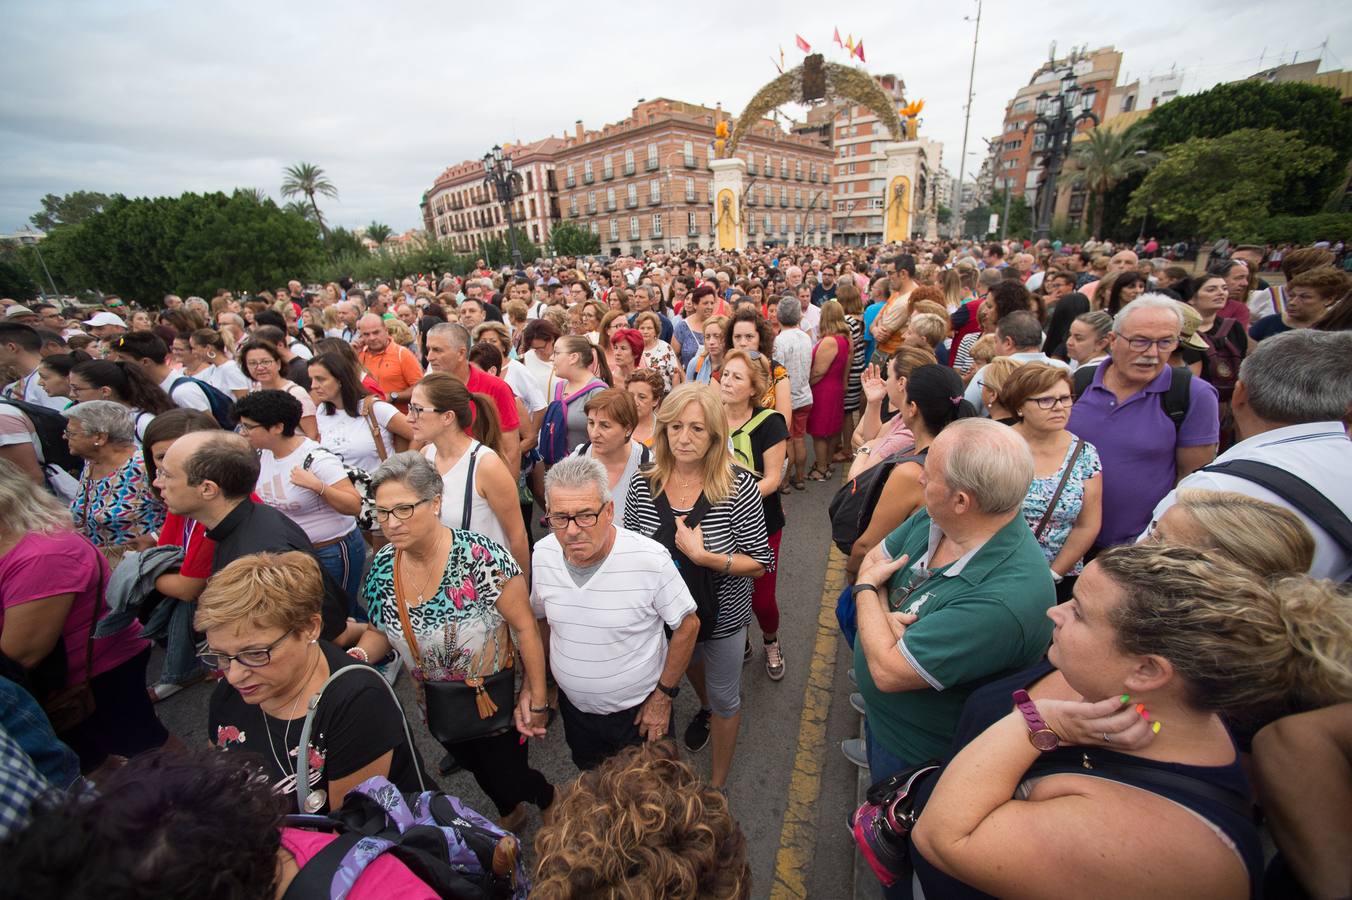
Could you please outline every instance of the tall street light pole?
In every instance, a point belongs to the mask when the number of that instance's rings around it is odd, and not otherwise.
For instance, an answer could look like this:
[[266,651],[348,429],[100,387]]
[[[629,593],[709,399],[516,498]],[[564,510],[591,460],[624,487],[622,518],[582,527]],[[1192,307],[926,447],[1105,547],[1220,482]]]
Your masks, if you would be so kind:
[[495,189],[499,202],[504,206],[508,228],[508,235],[513,264],[516,270],[522,269],[523,263],[517,240],[512,205],[514,199],[521,191],[521,175],[514,171],[510,155],[505,155],[500,145],[496,145],[483,158],[485,177],[484,182]]
[[[1056,182],[1077,128],[1081,122],[1090,121],[1098,126],[1100,119],[1092,110],[1098,91],[1092,87],[1082,91],[1074,72],[1073,58],[1062,71],[1059,94],[1053,96],[1043,91],[1036,99],[1036,117],[1025,127],[1025,135],[1031,128],[1035,135],[1034,154],[1043,156],[1044,177],[1039,191],[1034,239],[1039,240],[1049,237],[1051,221],[1055,205]],[[1043,146],[1038,150],[1036,140],[1040,136]]]
[[971,110],[973,98],[974,76],[982,8],[982,0],[977,0],[977,14],[975,18],[975,24],[973,46],[969,75],[969,81],[960,164],[958,179],[956,214],[959,236],[961,236],[963,229],[963,181],[965,174],[965,166]]

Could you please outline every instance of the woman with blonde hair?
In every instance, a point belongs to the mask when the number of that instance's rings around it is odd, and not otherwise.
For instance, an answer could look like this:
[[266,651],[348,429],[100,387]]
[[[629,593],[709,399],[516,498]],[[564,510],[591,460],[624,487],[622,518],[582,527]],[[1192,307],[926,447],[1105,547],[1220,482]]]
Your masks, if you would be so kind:
[[[207,740],[222,752],[247,754],[259,760],[276,793],[313,814],[340,808],[349,789],[374,776],[385,776],[404,792],[421,789],[421,761],[409,738],[401,708],[387,688],[376,681],[383,677],[334,644],[320,639],[323,586],[318,563],[308,553],[295,552],[250,554],[232,562],[211,578],[199,599],[193,626],[206,635],[205,648],[198,656],[207,667],[223,673],[209,701]],[[306,710],[318,694],[309,746],[299,747]],[[307,753],[307,785],[298,785],[300,752]],[[358,670],[325,686],[331,675],[350,666]]]
[[[1047,662],[979,688],[968,699],[954,746],[961,748],[937,777],[918,787],[919,819],[911,834],[911,860],[925,896],[969,896],[972,891],[1008,895],[1014,885],[1043,895],[1054,878],[1055,893],[1069,896],[1186,895],[1205,885],[1208,896],[1258,896],[1265,858],[1243,767],[1227,722],[1255,726],[1292,711],[1318,708],[1352,699],[1352,602],[1328,582],[1293,577],[1267,584],[1250,570],[1191,548],[1139,545],[1108,548],[1084,569],[1071,600],[1048,611],[1055,625]],[[1054,860],[1044,852],[1049,845],[1057,846]]]
[[835,474],[834,457],[844,417],[845,390],[850,371],[851,353],[851,332],[840,303],[833,299],[822,304],[818,330],[819,338],[812,351],[809,381],[813,400],[806,427],[813,443],[814,463],[806,478],[813,481],[826,481]]
[[995,357],[981,372],[981,390],[982,398],[991,419],[1004,424],[1011,425],[1018,421],[1013,412],[1003,405],[1000,398],[1004,385],[1022,364],[1008,357]]
[[1264,577],[1300,574],[1310,571],[1316,550],[1313,536],[1297,515],[1285,508],[1235,491],[1178,490],[1174,503],[1150,525],[1149,539],[1159,543],[1191,547],[1204,552],[1213,553],[1252,570]]
[[700,710],[686,729],[684,740],[691,752],[702,749],[713,736],[712,786],[725,788],[732,763],[740,720],[740,683],[747,629],[752,613],[752,581],[773,567],[774,559],[767,537],[763,503],[752,472],[735,465],[729,446],[729,429],[722,402],[712,387],[690,383],[674,389],[658,411],[652,464],[630,483],[623,526],[660,542],[672,553],[696,601],[701,619],[700,638],[687,674],[700,700]]

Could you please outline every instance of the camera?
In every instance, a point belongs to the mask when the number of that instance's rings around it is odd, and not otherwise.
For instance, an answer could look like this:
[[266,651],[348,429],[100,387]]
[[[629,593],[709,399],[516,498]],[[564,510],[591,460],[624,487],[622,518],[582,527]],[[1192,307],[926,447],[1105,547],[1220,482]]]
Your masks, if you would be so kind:
[[908,846],[910,832],[920,813],[915,807],[915,795],[921,783],[927,778],[938,773],[941,767],[936,763],[927,764],[903,771],[874,785],[869,789],[866,800],[854,813],[850,821],[852,834],[866,862],[884,887],[889,887],[902,878],[909,877],[911,869]]

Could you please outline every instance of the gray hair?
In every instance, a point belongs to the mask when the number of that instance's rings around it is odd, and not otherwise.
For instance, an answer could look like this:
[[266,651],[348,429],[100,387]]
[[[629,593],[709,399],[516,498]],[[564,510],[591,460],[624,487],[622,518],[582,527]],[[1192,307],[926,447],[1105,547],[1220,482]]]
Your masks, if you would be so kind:
[[1017,350],[1040,347],[1043,338],[1041,325],[1032,313],[1024,311],[1014,311],[1000,318],[996,330],[997,338],[1009,339]]
[[943,479],[951,491],[962,491],[970,496],[979,510],[990,515],[1002,515],[1021,508],[1034,476],[1034,462],[1026,442],[1010,428],[988,419],[969,418],[954,421],[941,432],[935,443],[942,441],[945,451],[942,455]]
[[1143,310],[1162,310],[1170,312],[1177,318],[1179,330],[1182,330],[1184,323],[1183,315],[1177,307],[1177,301],[1164,295],[1155,293],[1144,293],[1120,309],[1113,319],[1113,333],[1121,334],[1130,315]]
[[644,291],[647,295],[652,306],[656,308],[661,308],[662,302],[661,290],[658,286],[650,284],[640,285],[639,289]]
[[465,327],[457,323],[441,323],[434,326],[427,331],[427,337],[444,337],[455,350],[468,350],[471,345],[470,333]]
[[20,470],[18,466],[8,460],[0,459],[0,520],[28,532],[44,534],[72,530],[73,524],[69,510],[51,494]]
[[549,469],[545,477],[545,486],[546,498],[556,488],[581,490],[591,488],[596,490],[603,504],[612,499],[608,475],[604,466],[601,462],[591,456],[568,456]]
[[77,404],[62,411],[64,417],[80,422],[89,434],[105,434],[110,443],[128,444],[135,442],[135,420],[129,407],[117,402],[106,400],[93,400]]
[[373,498],[377,489],[385,483],[396,482],[412,490],[420,500],[430,501],[440,497],[443,492],[443,482],[435,466],[417,451],[405,451],[389,456],[371,475],[370,494]]
[[794,327],[800,325],[802,318],[802,311],[801,303],[797,297],[787,295],[780,298],[776,308],[776,315],[779,322],[782,326]]
[[1258,343],[1240,365],[1239,380],[1245,383],[1249,404],[1256,416],[1269,422],[1288,424],[1301,424],[1343,420],[1352,408],[1352,333],[1301,329],[1272,336]]

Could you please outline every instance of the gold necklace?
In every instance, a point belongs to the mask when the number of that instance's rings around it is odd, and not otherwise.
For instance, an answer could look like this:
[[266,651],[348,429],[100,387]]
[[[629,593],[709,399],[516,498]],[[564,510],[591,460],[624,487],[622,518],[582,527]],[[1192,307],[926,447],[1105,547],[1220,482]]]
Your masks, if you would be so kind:
[[[440,549],[444,538],[439,537],[437,543],[434,547],[431,556],[433,563],[430,567],[430,571],[424,576],[422,588],[417,591],[418,604],[425,603],[425,593],[432,580],[438,573],[435,561],[441,557]],[[412,568],[405,557],[405,563],[408,568]]]

